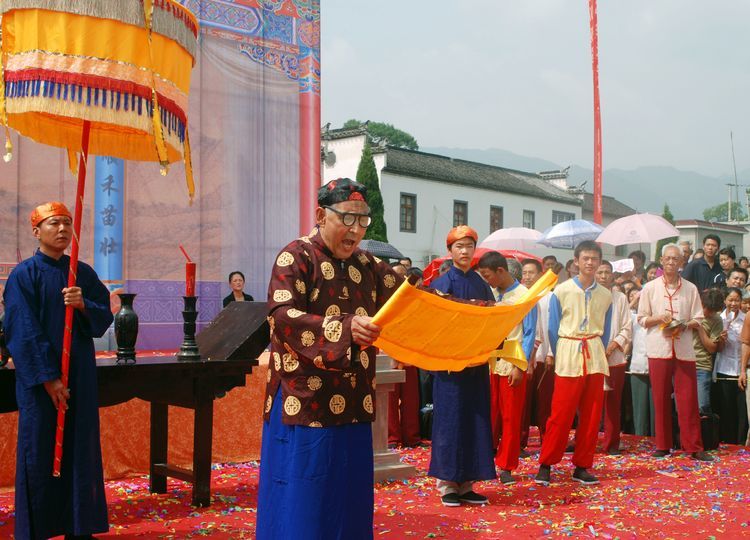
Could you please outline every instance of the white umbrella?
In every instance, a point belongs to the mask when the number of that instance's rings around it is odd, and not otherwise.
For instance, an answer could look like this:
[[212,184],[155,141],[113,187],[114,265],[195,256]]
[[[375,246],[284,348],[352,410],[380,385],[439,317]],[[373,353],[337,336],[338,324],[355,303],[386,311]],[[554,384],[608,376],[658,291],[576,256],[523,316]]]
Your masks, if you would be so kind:
[[599,236],[596,241],[615,246],[642,243],[652,243],[662,239],[679,236],[679,231],[669,221],[658,215],[643,213],[634,214],[617,219],[607,226]]
[[509,228],[496,230],[481,242],[477,246],[494,250],[515,250],[526,251],[538,248],[537,241],[541,238],[542,233],[533,229],[520,227]]
[[579,219],[561,222],[546,230],[543,234],[538,243],[548,247],[573,249],[579,243],[586,240],[595,240],[604,229],[603,227],[599,225],[585,220]]

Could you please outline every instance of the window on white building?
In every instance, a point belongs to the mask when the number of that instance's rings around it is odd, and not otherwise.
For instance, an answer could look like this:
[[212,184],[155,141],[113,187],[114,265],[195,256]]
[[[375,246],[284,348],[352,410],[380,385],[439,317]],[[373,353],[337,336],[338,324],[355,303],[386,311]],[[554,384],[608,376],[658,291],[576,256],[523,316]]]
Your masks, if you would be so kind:
[[405,232],[416,233],[416,194],[400,193],[400,231]]
[[503,228],[503,208],[498,206],[490,206],[490,221],[489,232],[491,233],[495,231]]
[[466,225],[468,224],[468,204],[466,201],[462,201],[454,200],[453,217],[453,226]]
[[523,216],[522,220],[523,224],[523,227],[531,229],[535,229],[535,212],[530,210],[523,210]]
[[574,213],[552,210],[552,224],[553,226],[559,223],[567,221],[571,221],[575,219],[575,215]]

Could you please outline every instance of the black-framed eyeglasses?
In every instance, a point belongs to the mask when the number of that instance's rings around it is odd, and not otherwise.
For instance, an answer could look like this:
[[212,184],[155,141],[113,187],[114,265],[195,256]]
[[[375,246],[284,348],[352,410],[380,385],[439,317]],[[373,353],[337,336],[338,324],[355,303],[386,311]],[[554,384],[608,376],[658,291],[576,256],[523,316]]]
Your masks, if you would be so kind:
[[353,213],[347,212],[342,212],[330,206],[324,206],[322,207],[332,211],[338,215],[345,226],[349,227],[353,226],[357,221],[360,227],[365,228],[369,227],[372,221],[372,217],[368,214]]

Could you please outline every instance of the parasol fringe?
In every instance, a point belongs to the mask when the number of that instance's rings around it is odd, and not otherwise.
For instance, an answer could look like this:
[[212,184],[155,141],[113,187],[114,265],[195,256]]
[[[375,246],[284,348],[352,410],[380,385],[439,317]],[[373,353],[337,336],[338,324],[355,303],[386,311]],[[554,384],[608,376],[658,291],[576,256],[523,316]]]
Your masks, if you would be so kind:
[[152,119],[154,140],[156,148],[158,160],[160,164],[160,172],[163,176],[167,174],[169,164],[162,126],[161,115],[158,102],[158,96],[156,90],[156,79],[153,67],[153,51],[152,47],[153,19],[154,4],[153,0],[143,0],[144,14],[146,28],[148,35],[148,46],[151,63],[150,69],[151,77],[152,109],[153,107]]
[[77,176],[78,172],[78,157],[76,152],[72,149],[68,148],[67,150],[68,164],[69,169],[73,176]]
[[194,199],[195,187],[193,173],[192,160],[188,132],[185,128],[184,136],[183,155],[189,199],[189,204],[191,207]]
[[[5,146],[6,151],[2,158],[6,163],[11,161],[13,152],[13,147],[8,126],[8,122],[6,108],[4,73],[4,55],[0,55],[0,122],[4,127],[6,137]],[[1,43],[1,31],[0,33],[0,45]],[[2,16],[0,18],[0,26],[1,24]]]
[[6,163],[11,161],[13,153],[13,146],[10,134],[9,128],[5,124],[5,136],[6,134],[5,148],[6,152],[3,156],[3,159]]
[[[130,128],[149,134],[152,128],[152,122],[147,116],[151,106],[151,102],[141,98],[142,106],[139,116],[138,111],[138,97],[131,102],[125,95],[123,101],[127,104],[128,110],[123,103],[120,110],[100,107],[89,107],[76,101],[52,100],[41,96],[21,98],[8,101],[10,112],[32,110],[45,110],[56,115],[74,118],[85,118],[95,123],[113,124]],[[178,118],[177,130],[168,130],[163,135],[168,145],[177,150],[184,142],[185,126]],[[76,144],[79,138],[74,137],[64,146]],[[123,138],[120,142],[121,147],[127,147],[127,140]],[[162,108],[161,115],[166,114]],[[139,158],[144,161],[150,158]],[[132,106],[136,110],[130,110]]]
[[[63,116],[76,117],[89,117],[89,120],[110,123],[123,124],[134,127],[142,126],[140,122],[127,119],[136,116],[151,115],[153,111],[153,103],[145,98],[131,94],[106,90],[94,89],[72,84],[60,84],[47,81],[22,81],[8,84],[8,108],[12,114],[32,110],[43,110],[52,111]],[[182,144],[184,140],[185,122],[181,117],[160,106],[159,111],[163,140],[165,128],[168,136],[176,136]]]

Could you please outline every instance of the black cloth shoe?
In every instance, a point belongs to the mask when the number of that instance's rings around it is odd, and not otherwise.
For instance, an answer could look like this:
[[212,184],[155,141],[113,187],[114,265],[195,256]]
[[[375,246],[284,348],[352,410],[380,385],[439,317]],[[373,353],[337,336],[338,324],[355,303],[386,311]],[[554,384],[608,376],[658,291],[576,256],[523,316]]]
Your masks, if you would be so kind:
[[452,507],[456,507],[461,506],[461,502],[457,493],[447,493],[441,497],[441,499],[443,506]]
[[573,480],[585,485],[594,485],[599,483],[598,478],[590,473],[583,467],[576,467],[572,477]]
[[670,453],[669,450],[657,450],[652,453],[652,457],[659,458],[663,458],[669,456]]
[[697,452],[693,452],[692,454],[692,458],[699,461],[706,462],[713,462],[714,460],[715,459],[704,451],[699,451]]
[[575,451],[575,444],[571,443],[565,448],[565,453],[574,453]]
[[470,491],[459,496],[459,500],[470,504],[483,505],[488,503],[488,499],[484,496],[477,493],[473,491]]
[[532,454],[525,449],[522,448],[520,451],[519,456],[519,458],[524,459],[531,457]]
[[622,455],[622,451],[618,448],[614,448],[607,451],[608,455],[615,456],[617,456]]
[[550,485],[551,477],[551,467],[548,465],[540,465],[538,472],[534,479],[535,483],[546,486]]
[[516,483],[516,479],[512,476],[511,472],[506,470],[501,470],[499,478],[500,482],[505,485],[511,485]]

